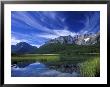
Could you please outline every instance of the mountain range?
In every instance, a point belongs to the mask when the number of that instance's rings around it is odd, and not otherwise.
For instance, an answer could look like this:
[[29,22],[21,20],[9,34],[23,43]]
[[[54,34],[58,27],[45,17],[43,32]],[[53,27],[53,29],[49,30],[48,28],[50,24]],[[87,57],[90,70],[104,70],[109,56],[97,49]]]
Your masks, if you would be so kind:
[[17,43],[16,45],[11,45],[11,51],[12,53],[21,54],[31,53],[35,53],[37,49],[37,47],[31,45],[25,42],[19,42],[21,43]]
[[67,36],[61,36],[57,38],[53,39],[50,40],[46,42],[46,44],[55,43],[67,44],[71,44],[82,45],[92,45],[98,43],[100,40],[100,33],[99,32],[95,34],[90,33],[90,34],[76,35],[73,37],[71,35]]
[[58,38],[52,39],[44,43],[46,44],[43,45],[39,48],[36,47],[29,44],[25,42],[21,42],[16,44],[17,45],[11,45],[11,52],[14,53],[19,54],[34,53],[44,53],[55,52],[55,50],[57,50],[62,51],[58,49],[62,48],[60,49],[64,48],[64,45],[70,45],[75,46],[73,45],[84,46],[89,46],[94,45],[100,43],[100,32],[95,33],[97,34],[88,33],[90,34],[75,35],[73,38],[71,35],[65,36],[59,36]]

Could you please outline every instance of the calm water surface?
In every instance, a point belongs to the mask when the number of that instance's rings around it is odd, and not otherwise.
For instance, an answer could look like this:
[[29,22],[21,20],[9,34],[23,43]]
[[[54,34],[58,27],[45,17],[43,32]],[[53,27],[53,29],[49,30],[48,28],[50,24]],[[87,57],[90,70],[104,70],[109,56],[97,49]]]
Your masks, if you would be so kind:
[[73,74],[67,73],[62,73],[62,72],[51,69],[49,69],[45,64],[38,62],[33,63],[29,64],[23,63],[16,65],[13,66],[12,64],[11,71],[11,76],[14,77],[75,77],[79,76],[79,74],[75,72],[71,73]]

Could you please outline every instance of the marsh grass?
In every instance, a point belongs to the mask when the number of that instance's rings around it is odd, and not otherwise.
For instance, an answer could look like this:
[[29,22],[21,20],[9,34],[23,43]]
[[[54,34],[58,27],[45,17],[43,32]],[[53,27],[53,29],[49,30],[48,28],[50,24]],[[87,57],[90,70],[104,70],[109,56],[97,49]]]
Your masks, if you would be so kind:
[[59,64],[59,66],[67,64],[67,65],[70,64],[78,65],[79,70],[77,71],[80,72],[81,76],[86,77],[95,77],[100,76],[100,58],[98,53],[97,55],[91,54],[93,55],[87,54],[89,55],[85,54],[77,55],[73,55],[67,56],[69,55],[52,54],[26,54],[24,55],[18,55],[12,56],[11,61],[12,59],[12,65],[15,61],[16,63],[25,62],[33,62],[37,61],[45,63],[43,64],[58,66]]
[[79,63],[79,69],[81,76],[88,77],[96,77],[100,76],[100,58],[96,57],[96,58],[91,59],[82,63]]
[[35,54],[37,55],[33,54],[28,54],[26,55],[12,56],[11,61],[12,59],[12,63],[16,61],[16,62],[20,62],[33,61],[47,62],[49,62],[59,61],[59,55],[57,54],[46,55],[42,54]]

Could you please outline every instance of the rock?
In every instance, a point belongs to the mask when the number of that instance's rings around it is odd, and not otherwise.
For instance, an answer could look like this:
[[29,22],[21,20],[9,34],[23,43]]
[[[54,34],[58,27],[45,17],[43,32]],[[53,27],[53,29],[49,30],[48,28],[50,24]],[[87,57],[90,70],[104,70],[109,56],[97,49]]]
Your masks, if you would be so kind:
[[46,44],[54,43],[67,44],[71,44],[84,45],[91,45],[95,44],[100,41],[100,32],[95,33],[97,34],[88,33],[90,34],[75,35],[73,38],[71,35],[65,36],[59,36],[58,38],[52,39],[46,42]]

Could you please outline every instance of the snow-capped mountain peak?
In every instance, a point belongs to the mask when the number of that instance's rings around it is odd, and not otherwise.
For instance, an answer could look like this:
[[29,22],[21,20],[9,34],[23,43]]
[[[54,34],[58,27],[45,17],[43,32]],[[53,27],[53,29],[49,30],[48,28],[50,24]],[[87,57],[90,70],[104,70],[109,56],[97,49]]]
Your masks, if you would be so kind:
[[91,34],[90,32],[90,34],[76,35],[73,37],[71,35],[65,36],[61,36],[57,38],[53,39],[50,40],[45,43],[47,44],[52,43],[56,43],[67,44],[71,44],[84,45],[91,45],[96,43],[101,40],[99,40],[100,38],[100,33],[99,32],[95,34]]

